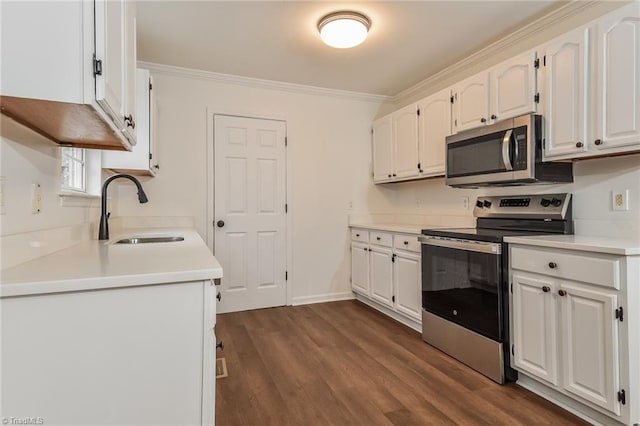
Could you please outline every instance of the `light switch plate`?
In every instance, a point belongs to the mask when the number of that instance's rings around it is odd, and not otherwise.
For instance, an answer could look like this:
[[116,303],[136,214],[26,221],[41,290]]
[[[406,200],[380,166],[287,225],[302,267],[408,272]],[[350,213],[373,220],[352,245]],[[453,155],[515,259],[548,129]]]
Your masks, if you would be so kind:
[[628,188],[623,190],[612,190],[612,209],[615,211],[629,211],[629,192]]

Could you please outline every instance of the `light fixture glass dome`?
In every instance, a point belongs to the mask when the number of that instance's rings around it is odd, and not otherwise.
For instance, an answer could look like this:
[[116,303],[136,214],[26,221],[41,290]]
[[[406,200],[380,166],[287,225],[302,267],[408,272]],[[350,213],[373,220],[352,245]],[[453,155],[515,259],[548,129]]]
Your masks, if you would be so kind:
[[369,19],[365,16],[356,12],[343,11],[329,14],[324,17],[319,21],[318,26],[321,38],[326,45],[337,48],[348,48],[356,46],[360,44],[366,39],[370,24]]

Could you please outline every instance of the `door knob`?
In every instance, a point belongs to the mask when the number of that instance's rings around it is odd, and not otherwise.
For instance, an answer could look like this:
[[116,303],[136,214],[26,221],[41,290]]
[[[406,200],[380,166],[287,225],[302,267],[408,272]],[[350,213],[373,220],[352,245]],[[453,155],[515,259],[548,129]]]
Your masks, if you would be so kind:
[[224,227],[225,223],[223,220],[218,220],[216,224],[217,226],[217,227],[221,228]]
[[216,298],[218,301],[221,301],[221,292],[218,292]]
[[219,341],[221,342],[216,343],[216,348],[222,350],[224,350],[224,345],[223,341]]

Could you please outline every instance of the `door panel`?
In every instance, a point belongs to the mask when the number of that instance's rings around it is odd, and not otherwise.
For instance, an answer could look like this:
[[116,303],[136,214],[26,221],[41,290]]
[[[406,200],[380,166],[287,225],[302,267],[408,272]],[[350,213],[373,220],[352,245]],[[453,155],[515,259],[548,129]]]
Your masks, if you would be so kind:
[[396,309],[420,322],[422,317],[421,302],[421,256],[404,253],[396,255],[394,267],[394,288]]
[[589,46],[590,28],[582,28],[566,34],[555,40],[546,47],[546,62],[545,115],[547,132],[545,150],[545,157],[551,157],[584,152],[587,148],[588,131],[589,71]]
[[640,55],[640,6],[636,3],[621,9],[599,20],[597,32],[598,48],[598,87],[599,127],[598,135],[602,141],[602,145],[596,145],[595,148],[604,150],[611,148],[639,143],[640,139]]
[[392,261],[392,250],[390,249],[372,246],[370,253],[369,251],[371,292],[371,296],[374,300],[393,308],[392,295],[393,288]]
[[[222,299],[219,308],[220,313],[286,305],[286,284],[285,280],[286,264],[286,218],[285,211],[286,179],[285,146],[286,123],[278,121],[216,115],[214,119],[215,199],[215,254],[223,267],[224,275],[221,282]],[[222,227],[218,226],[219,220],[224,222]]]
[[[554,296],[554,284],[550,281],[542,280],[523,275],[513,274],[512,316],[513,320],[514,350],[513,364],[515,368],[525,371],[556,386],[558,385],[557,321]],[[549,291],[544,291],[545,286]]]
[[610,411],[618,415],[620,414],[620,404],[617,400],[617,392],[619,388],[618,327],[614,313],[617,297],[613,294],[597,291],[592,291],[563,282],[561,286],[566,292],[566,296],[560,298],[563,325],[564,385],[566,390]]

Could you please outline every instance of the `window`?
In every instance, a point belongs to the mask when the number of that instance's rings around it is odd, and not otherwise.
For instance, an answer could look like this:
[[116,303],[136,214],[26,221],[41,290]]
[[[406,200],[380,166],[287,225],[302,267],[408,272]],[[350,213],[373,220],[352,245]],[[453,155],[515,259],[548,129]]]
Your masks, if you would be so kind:
[[86,192],[86,173],[85,150],[81,148],[62,148],[61,175],[62,173],[62,189],[65,190],[81,192]]

